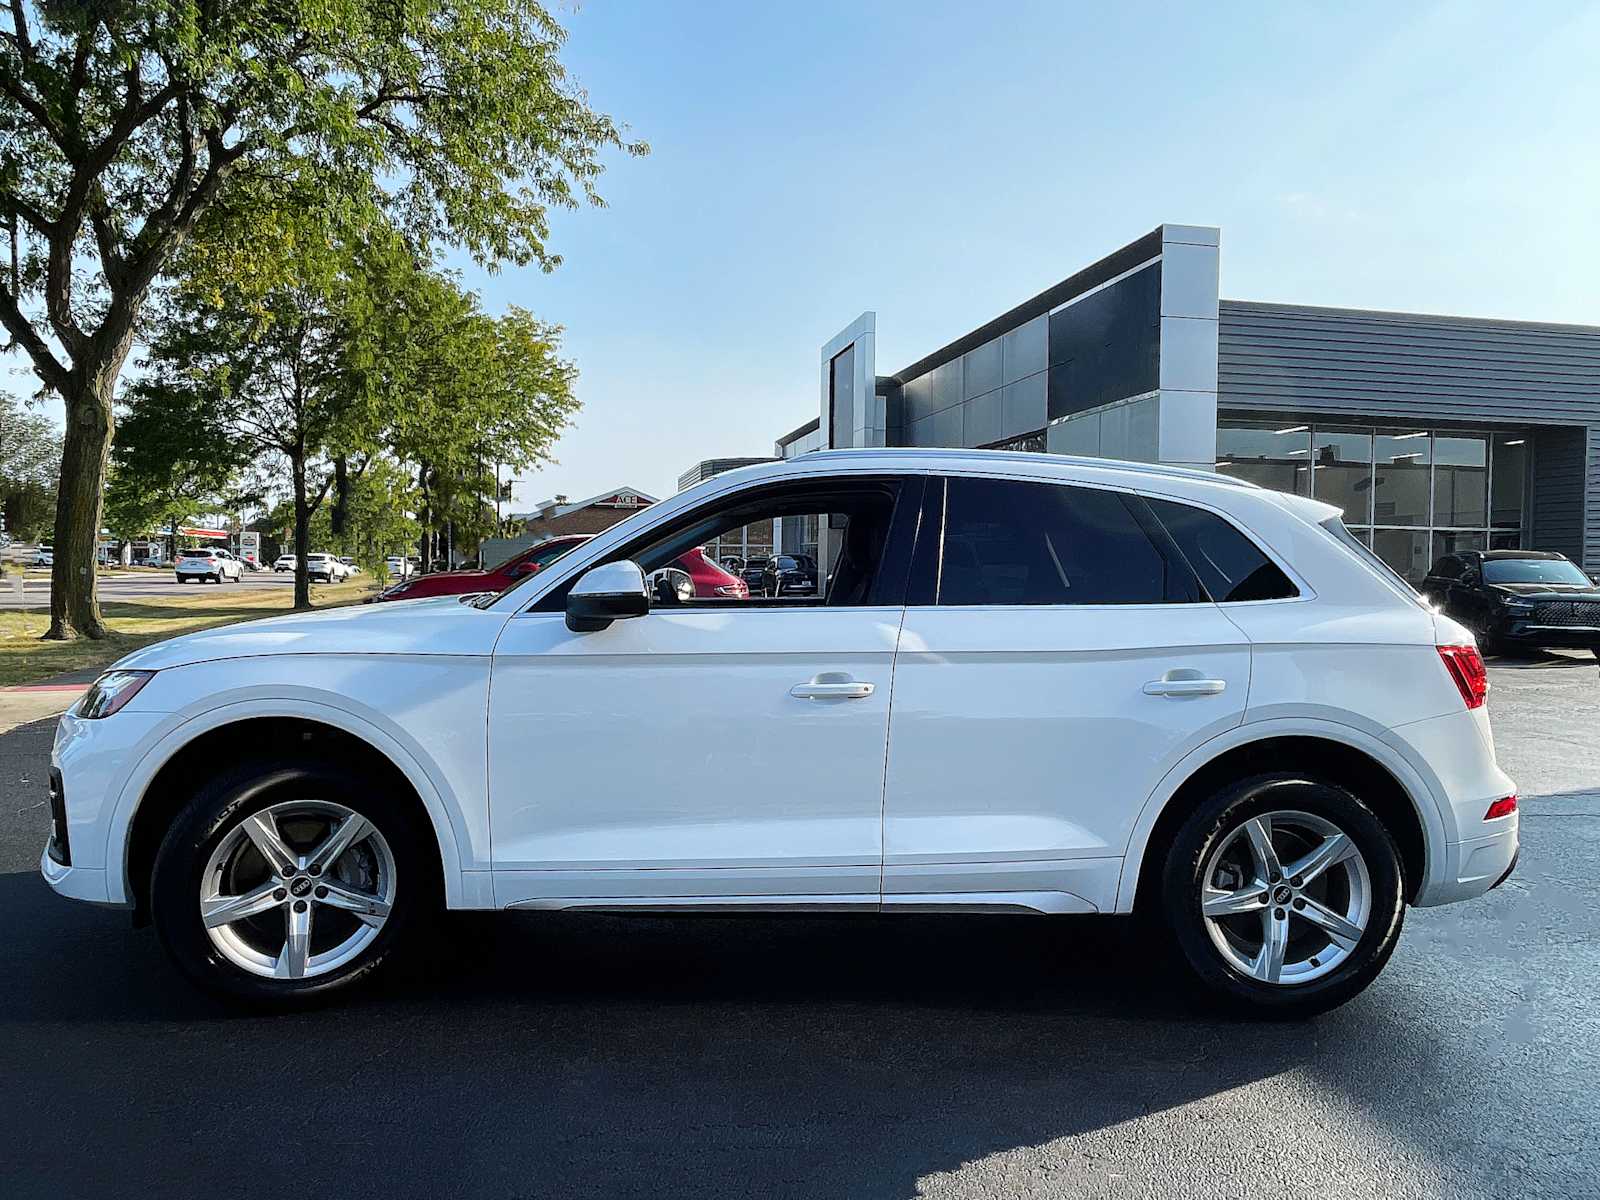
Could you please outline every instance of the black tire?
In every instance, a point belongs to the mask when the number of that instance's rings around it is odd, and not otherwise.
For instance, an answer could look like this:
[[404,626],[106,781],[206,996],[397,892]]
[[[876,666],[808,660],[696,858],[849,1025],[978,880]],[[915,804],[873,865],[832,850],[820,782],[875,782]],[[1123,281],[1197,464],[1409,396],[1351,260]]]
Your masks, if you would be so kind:
[[[294,1007],[309,1005],[367,978],[395,951],[420,915],[438,906],[437,874],[430,866],[434,852],[431,836],[418,816],[374,783],[371,774],[326,761],[263,760],[240,764],[205,783],[176,817],[157,852],[150,888],[151,918],[165,949],[182,972],[199,987],[228,1000],[263,1006]],[[217,844],[249,816],[270,805],[289,800],[331,798],[370,821],[386,841],[395,863],[395,896],[389,915],[373,940],[347,962],[323,974],[300,979],[272,979],[254,974],[226,958],[207,933],[200,917],[200,889],[206,865]]]
[[[1391,835],[1371,809],[1343,787],[1287,773],[1257,776],[1233,783],[1198,805],[1180,827],[1167,852],[1160,879],[1160,908],[1181,960],[1213,1001],[1240,1014],[1284,1019],[1309,1017],[1339,1006],[1357,995],[1380,973],[1397,944],[1405,908],[1401,860]],[[1365,862],[1371,886],[1371,908],[1363,932],[1343,962],[1331,972],[1301,984],[1270,984],[1249,977],[1229,963],[1213,942],[1201,912],[1202,873],[1214,850],[1249,819],[1275,810],[1307,813],[1330,822],[1354,842]]]

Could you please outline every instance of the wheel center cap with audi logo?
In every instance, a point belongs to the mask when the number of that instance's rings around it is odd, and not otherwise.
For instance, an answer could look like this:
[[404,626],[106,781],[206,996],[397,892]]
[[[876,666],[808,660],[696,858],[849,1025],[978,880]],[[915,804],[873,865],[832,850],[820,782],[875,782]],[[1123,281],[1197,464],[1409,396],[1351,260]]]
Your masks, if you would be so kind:
[[1276,890],[1274,894],[1274,900],[1278,905],[1286,904],[1292,899],[1292,891],[1287,885],[1280,885]]
[[289,886],[290,893],[296,897],[303,897],[311,891],[313,885],[310,877],[302,875],[294,879]]

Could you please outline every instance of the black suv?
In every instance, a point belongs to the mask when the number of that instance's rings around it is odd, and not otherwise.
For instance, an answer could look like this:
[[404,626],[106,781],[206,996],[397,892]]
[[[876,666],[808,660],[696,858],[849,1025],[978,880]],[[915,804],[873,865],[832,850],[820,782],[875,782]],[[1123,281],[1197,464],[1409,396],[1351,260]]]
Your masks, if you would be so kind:
[[815,560],[808,555],[779,554],[768,560],[763,573],[762,592],[766,595],[777,596],[786,594],[797,595],[813,595],[817,593],[818,578]]
[[1460,551],[1438,558],[1419,589],[1447,615],[1472,629],[1484,654],[1502,653],[1511,648],[1554,647],[1590,649],[1600,658],[1600,587],[1573,562],[1560,553],[1526,550]]

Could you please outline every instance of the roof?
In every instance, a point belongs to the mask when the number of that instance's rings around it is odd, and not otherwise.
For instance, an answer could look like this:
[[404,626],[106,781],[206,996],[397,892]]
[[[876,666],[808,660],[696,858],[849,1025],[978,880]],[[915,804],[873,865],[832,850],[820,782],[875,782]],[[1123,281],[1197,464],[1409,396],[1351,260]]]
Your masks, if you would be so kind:
[[1259,484],[1201,469],[1162,464],[1048,453],[948,448],[872,448],[868,449],[821,449],[788,461],[792,465],[837,464],[841,461],[889,460],[896,469],[904,469],[922,459],[931,469],[958,463],[995,465],[1008,464],[1027,464],[1059,468],[1067,466],[1190,479],[1235,488],[1259,490]]
[[524,521],[539,517],[551,518],[563,516],[624,495],[638,497],[639,507],[658,503],[659,499],[641,489],[629,486],[613,487],[581,501],[555,505],[553,501],[548,501],[532,512],[510,514],[510,519]]
[[1487,560],[1522,559],[1551,560],[1565,560],[1566,556],[1557,552],[1533,550],[1509,549],[1502,550],[1474,551],[1470,553]]

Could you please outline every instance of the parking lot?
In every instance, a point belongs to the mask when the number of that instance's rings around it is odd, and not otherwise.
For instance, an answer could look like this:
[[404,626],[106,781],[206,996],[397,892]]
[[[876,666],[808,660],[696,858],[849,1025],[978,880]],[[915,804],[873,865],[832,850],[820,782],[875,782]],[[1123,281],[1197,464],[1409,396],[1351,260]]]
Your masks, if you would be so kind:
[[1592,1195],[1600,1169],[1600,934],[1600,701],[1595,660],[1583,654],[1492,666],[1491,711],[1502,761],[1522,788],[1524,852],[1518,872],[1500,890],[1469,904],[1409,912],[1401,947],[1377,984],[1345,1008],[1308,1024],[1241,1024],[1195,1010],[1171,984],[1155,947],[1128,922],[999,918],[680,919],[459,915],[381,986],[319,1013],[269,1017],[229,1012],[192,992],[167,965],[151,930],[129,931],[126,915],[57,900],[35,874],[47,826],[43,787],[52,721],[0,735],[0,1107],[0,1195],[509,1196],[1564,1196]]
[[[194,589],[210,587],[265,589],[293,587],[293,574],[269,571],[246,572],[239,581],[216,585],[205,583],[179,584],[172,570],[126,570],[121,572],[103,572],[97,578],[97,592],[102,603],[168,596],[176,589]],[[15,569],[8,565],[6,577],[0,581],[0,609],[43,608],[49,605],[51,582],[48,570],[31,570],[22,576],[22,598],[17,595]]]

